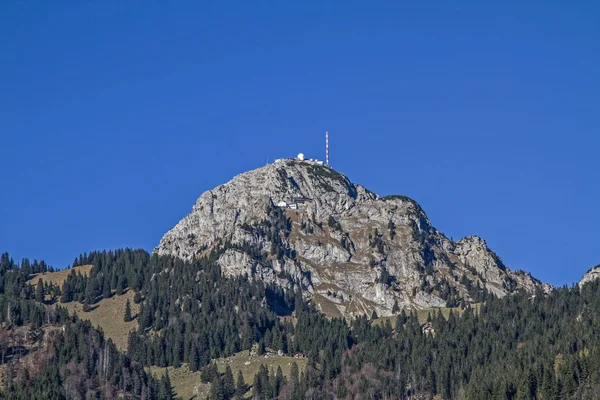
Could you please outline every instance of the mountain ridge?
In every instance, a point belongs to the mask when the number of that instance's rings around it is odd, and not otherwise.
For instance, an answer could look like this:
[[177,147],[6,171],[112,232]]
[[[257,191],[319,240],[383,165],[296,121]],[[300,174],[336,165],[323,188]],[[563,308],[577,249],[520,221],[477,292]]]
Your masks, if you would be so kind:
[[204,192],[198,199],[189,214],[165,234],[154,251],[162,255],[173,255],[186,260],[217,252],[218,261],[226,275],[243,275],[288,287],[297,285],[328,314],[350,316],[376,311],[380,315],[390,315],[402,308],[411,309],[449,306],[480,301],[489,293],[500,297],[522,289],[533,294],[538,288],[547,293],[552,288],[524,272],[509,270],[483,239],[476,236],[468,236],[456,242],[446,237],[431,224],[425,212],[415,200],[403,195],[379,196],[361,185],[353,183],[344,175],[329,167],[310,160],[284,159],[236,176],[228,182]]

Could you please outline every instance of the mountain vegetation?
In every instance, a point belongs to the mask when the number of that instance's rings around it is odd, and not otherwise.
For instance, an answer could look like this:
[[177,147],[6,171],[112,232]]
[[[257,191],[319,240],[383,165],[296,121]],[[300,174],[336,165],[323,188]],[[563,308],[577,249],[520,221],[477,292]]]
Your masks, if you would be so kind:
[[[148,399],[174,397],[168,376],[154,380],[142,367],[189,364],[211,387],[211,399],[239,398],[250,393],[254,398],[339,398],[536,399],[595,399],[600,393],[600,315],[600,283],[593,280],[582,287],[558,288],[549,294],[520,292],[500,299],[492,295],[476,310],[466,304],[462,313],[450,313],[446,318],[432,310],[426,324],[420,323],[415,313],[403,309],[395,320],[376,325],[367,315],[352,319],[327,318],[302,297],[301,291],[266,285],[262,281],[223,276],[216,261],[217,253],[192,262],[125,249],[112,252],[96,252],[78,257],[77,263],[94,265],[88,275],[70,273],[60,289],[44,287],[44,291],[60,291],[53,301],[49,295],[40,303],[40,284],[27,284],[32,275],[44,270],[25,261],[18,265],[4,253],[0,265],[0,307],[3,396],[7,398],[112,398],[119,395]],[[122,353],[99,331],[62,308],[59,299],[92,304],[101,300],[104,282],[113,290],[135,290],[141,300],[138,329],[130,334],[127,353]],[[214,359],[250,349],[255,345],[288,354],[303,354],[309,361],[303,372],[295,366],[289,376],[263,367],[252,381],[239,380],[238,371],[217,371]],[[295,319],[281,319],[272,309],[284,310]]]
[[5,253],[0,256],[0,323],[0,342],[2,387],[0,391],[0,397],[10,399],[59,399],[94,398],[115,399],[120,396],[150,399],[163,399],[162,394],[165,390],[164,383],[155,380],[146,374],[141,364],[133,362],[128,356],[118,351],[110,340],[106,341],[102,332],[95,329],[87,322],[79,320],[76,315],[71,317],[63,307],[51,307],[42,295],[44,291],[57,291],[54,286],[45,287],[39,281],[36,287],[26,283],[32,274],[45,272],[49,270],[44,263],[31,263],[25,259],[18,265]]

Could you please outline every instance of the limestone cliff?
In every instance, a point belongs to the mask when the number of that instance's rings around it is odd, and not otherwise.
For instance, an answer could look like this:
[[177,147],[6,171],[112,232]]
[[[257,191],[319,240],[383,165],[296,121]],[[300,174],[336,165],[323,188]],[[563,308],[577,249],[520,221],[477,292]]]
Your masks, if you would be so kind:
[[580,288],[581,287],[586,283],[600,278],[600,265],[597,265],[586,272],[578,284]]
[[329,315],[354,315],[376,311],[381,315],[390,315],[395,303],[401,308],[429,308],[474,301],[485,290],[500,296],[522,289],[532,293],[538,286],[548,292],[551,288],[525,273],[510,271],[480,237],[468,237],[456,242],[447,238],[432,226],[425,213],[415,201],[404,196],[390,196],[382,198],[328,167],[315,162],[286,159],[239,175],[228,182],[202,194],[189,214],[165,234],[155,252],[188,259],[205,255],[212,251],[218,251],[218,260],[225,274],[248,274],[250,279],[260,279],[286,286],[299,282],[307,294]]

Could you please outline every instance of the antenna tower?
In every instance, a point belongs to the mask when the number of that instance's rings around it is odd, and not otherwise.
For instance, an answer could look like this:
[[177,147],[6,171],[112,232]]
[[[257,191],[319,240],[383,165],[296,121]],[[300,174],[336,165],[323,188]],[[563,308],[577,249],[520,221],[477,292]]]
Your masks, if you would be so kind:
[[329,166],[329,138],[328,131],[326,131],[326,165]]

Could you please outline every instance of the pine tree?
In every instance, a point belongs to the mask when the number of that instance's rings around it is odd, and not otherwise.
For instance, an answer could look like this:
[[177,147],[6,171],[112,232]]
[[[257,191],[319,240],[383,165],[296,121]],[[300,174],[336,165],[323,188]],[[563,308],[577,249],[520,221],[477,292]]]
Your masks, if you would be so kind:
[[223,389],[227,399],[233,397],[236,392],[236,388],[235,386],[234,379],[231,368],[228,364],[226,368],[225,372],[223,376]]
[[135,292],[133,300],[135,304],[139,304],[142,300],[142,296],[140,292],[138,291],[139,292]]
[[211,397],[210,395],[211,400],[224,400],[228,398],[226,395],[225,391],[221,377],[218,375],[216,376],[215,376],[211,382],[211,391],[210,389]]
[[190,366],[190,370],[194,372],[199,370],[200,365],[200,358],[198,350],[195,345],[192,345],[191,352]]
[[60,300],[61,303],[68,303],[72,301],[73,301],[73,295],[72,288],[70,284],[68,278],[64,283],[62,289],[62,294]]
[[537,397],[537,390],[538,386],[537,379],[533,370],[531,368],[529,371],[527,381],[528,379],[528,384],[529,398],[532,399],[536,399]]
[[175,399],[175,395],[168,372],[167,370],[160,381],[158,389],[157,398],[166,400],[170,400]]
[[38,281],[36,289],[36,301],[43,303],[45,299],[45,290],[43,282],[41,278],[39,278]]
[[276,396],[280,394],[281,389],[285,383],[285,379],[282,371],[281,366],[278,366],[277,371],[275,377],[275,383],[274,387]]
[[110,285],[110,283],[108,279],[104,279],[103,284],[102,297],[105,299],[112,297],[112,291]]
[[263,388],[261,380],[259,374],[255,374],[254,379],[252,387],[252,398],[255,399],[260,399],[264,388]]
[[131,307],[129,299],[127,299],[124,315],[124,322],[128,322],[132,320]]
[[127,283],[126,278],[124,275],[121,275],[118,280],[117,289],[116,293],[118,294],[116,295],[122,295],[127,287]]
[[403,328],[406,323],[408,319],[407,315],[404,309],[402,309],[400,313],[401,314],[396,317],[395,325],[395,329],[397,333]]
[[375,309],[374,309],[371,316],[371,320],[374,321],[378,318],[378,315]]
[[242,373],[241,370],[238,370],[236,388],[236,396],[238,399],[242,399],[244,395],[247,391],[248,389],[246,384]]
[[290,382],[292,386],[292,390],[293,389],[299,384],[299,373],[298,364],[294,361],[291,366],[290,377]]

